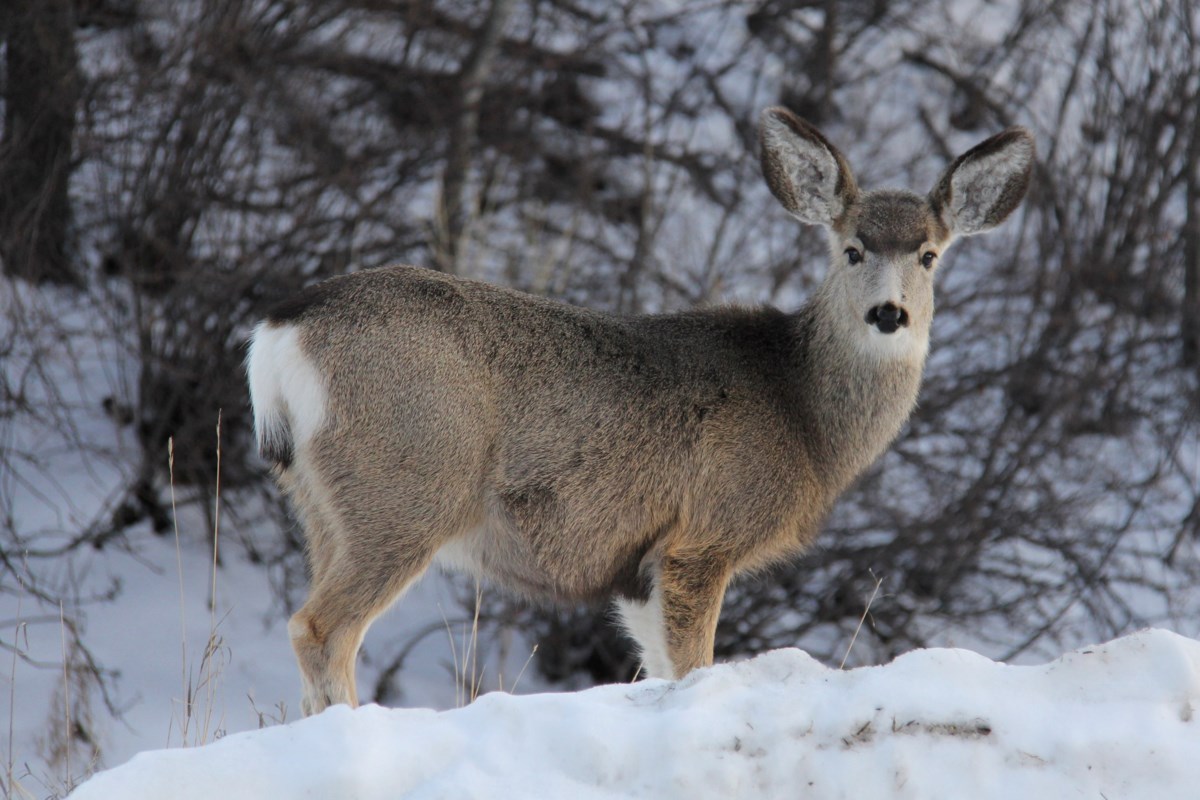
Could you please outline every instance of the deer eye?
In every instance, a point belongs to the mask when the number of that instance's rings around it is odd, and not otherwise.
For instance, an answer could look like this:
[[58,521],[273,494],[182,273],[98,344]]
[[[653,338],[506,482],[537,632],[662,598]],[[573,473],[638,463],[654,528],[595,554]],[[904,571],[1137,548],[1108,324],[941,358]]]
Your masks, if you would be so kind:
[[931,269],[938,255],[932,251],[928,251],[922,255],[921,260],[922,265],[927,269]]
[[853,247],[849,247],[844,251],[845,253],[849,264],[853,265],[861,262],[863,258],[862,253],[857,249]]

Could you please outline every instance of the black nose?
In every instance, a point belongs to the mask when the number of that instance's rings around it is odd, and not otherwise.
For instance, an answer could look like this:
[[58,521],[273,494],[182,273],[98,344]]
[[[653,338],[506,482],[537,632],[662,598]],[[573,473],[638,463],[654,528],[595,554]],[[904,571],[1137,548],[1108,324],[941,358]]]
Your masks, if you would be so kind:
[[887,334],[893,333],[900,327],[908,326],[909,317],[905,309],[890,302],[873,307],[866,313],[865,318],[867,324],[876,326],[880,332]]

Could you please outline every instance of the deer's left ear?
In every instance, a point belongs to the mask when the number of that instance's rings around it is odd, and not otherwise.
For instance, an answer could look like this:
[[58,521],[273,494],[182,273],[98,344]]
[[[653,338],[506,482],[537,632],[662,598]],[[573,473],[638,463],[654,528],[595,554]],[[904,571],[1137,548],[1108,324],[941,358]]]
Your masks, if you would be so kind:
[[983,232],[998,226],[1019,206],[1029,186],[1035,159],[1035,142],[1031,132],[1022,127],[1011,127],[981,143],[957,158],[944,172],[929,195],[929,202],[954,236],[965,236]]

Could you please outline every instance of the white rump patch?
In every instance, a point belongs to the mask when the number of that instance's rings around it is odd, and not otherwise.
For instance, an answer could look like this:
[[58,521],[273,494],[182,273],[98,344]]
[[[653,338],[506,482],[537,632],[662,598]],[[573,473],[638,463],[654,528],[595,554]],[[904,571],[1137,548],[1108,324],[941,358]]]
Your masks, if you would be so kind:
[[638,645],[643,670],[648,677],[671,679],[675,678],[674,666],[669,654],[666,636],[665,622],[662,611],[661,592],[656,582],[648,602],[644,603],[624,598],[616,599],[615,605],[625,628]]
[[293,325],[275,326],[268,322],[258,324],[251,338],[247,360],[247,372],[257,440],[261,450],[267,437],[286,427],[291,432],[293,448],[309,441],[324,425],[326,418],[326,389],[320,373],[310,358],[304,352],[299,339],[300,329]]

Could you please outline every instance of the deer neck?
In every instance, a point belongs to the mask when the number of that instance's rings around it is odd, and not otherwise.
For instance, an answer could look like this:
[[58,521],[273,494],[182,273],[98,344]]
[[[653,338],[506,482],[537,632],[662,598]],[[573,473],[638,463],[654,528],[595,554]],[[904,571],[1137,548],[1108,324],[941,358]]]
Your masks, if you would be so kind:
[[828,292],[821,292],[797,313],[802,409],[800,423],[819,478],[834,497],[876,460],[895,438],[915,407],[923,372],[928,340],[928,330],[902,332],[911,340],[891,339],[899,334],[879,334],[871,330],[859,315],[841,307]]

